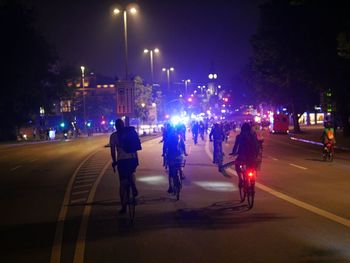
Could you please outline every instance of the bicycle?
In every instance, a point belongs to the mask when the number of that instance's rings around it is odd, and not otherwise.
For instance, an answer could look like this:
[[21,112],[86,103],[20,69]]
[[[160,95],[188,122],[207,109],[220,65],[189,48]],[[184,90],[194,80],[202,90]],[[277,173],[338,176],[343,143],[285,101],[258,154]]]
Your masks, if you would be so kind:
[[325,161],[330,160],[328,161],[332,162],[334,158],[334,148],[331,142],[329,142],[324,146],[323,151],[322,158],[323,156],[323,161]]
[[129,177],[127,181],[126,190],[125,192],[126,196],[127,209],[129,214],[129,219],[132,224],[133,222],[135,217],[136,199],[132,189],[132,177]]
[[249,209],[251,209],[252,208],[254,204],[255,192],[256,170],[252,168],[248,168],[245,164],[240,164],[240,168],[242,175],[242,182],[239,186],[240,200],[242,202],[244,202],[247,196],[247,200]]
[[224,154],[222,150],[222,143],[220,142],[214,142],[214,147],[213,160],[215,164],[217,164],[220,173],[223,165],[223,160]]
[[165,152],[163,155],[163,166],[166,171],[168,168],[167,154]]
[[[133,175],[127,178],[127,180],[123,180],[121,183],[122,185],[121,189],[122,193],[122,200],[126,200],[126,203],[129,216],[130,223],[133,223],[135,217],[136,203],[136,198],[133,192],[132,186],[133,184],[132,179],[133,181]],[[114,172],[115,172],[115,168],[113,167]]]
[[176,197],[176,201],[180,199],[180,194],[182,187],[182,182],[183,172],[182,170],[185,166],[186,160],[184,159],[182,160],[175,160],[171,166],[169,166],[169,175],[171,186],[171,187],[173,190],[173,195],[177,196]]

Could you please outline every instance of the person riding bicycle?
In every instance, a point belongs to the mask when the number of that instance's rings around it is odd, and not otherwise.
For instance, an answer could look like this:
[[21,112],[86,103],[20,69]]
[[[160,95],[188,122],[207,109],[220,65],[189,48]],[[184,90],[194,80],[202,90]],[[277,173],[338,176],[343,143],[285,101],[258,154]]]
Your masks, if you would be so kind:
[[201,122],[200,120],[199,125],[199,134],[202,140],[203,142],[204,140],[205,126],[202,120]]
[[238,176],[239,182],[239,186],[241,186],[243,181],[242,174],[241,165],[245,165],[251,168],[255,168],[256,164],[256,160],[258,152],[258,144],[256,136],[252,132],[251,126],[247,123],[244,123],[241,128],[241,131],[239,135],[237,135],[233,149],[230,155],[234,155],[238,154],[238,155],[235,161],[235,168]]
[[[116,132],[112,133],[110,137],[110,146],[112,161],[112,166],[114,170],[116,165],[119,176],[120,186],[119,190],[122,207],[119,213],[123,215],[126,211],[127,203],[125,191],[126,191],[130,181],[131,181],[131,187],[133,196],[136,197],[138,193],[135,182],[135,177],[134,173],[138,164],[138,157],[137,152],[133,152],[129,153],[124,149],[122,144],[123,138],[126,134],[126,129],[124,123],[122,119],[117,119],[115,123]],[[117,151],[117,156],[115,155]]]
[[218,155],[221,151],[222,154],[222,142],[223,142],[225,138],[225,134],[221,126],[217,123],[215,123],[212,128],[209,135],[209,138],[212,143],[213,140],[213,149],[214,147],[213,154],[213,162],[214,164],[218,164]]
[[225,141],[227,144],[229,136],[230,135],[231,127],[229,123],[227,122],[225,122],[225,124],[223,126],[224,131],[225,135]]
[[198,122],[194,122],[192,126],[192,133],[195,146],[196,145],[198,141],[199,127],[200,129]]
[[182,137],[176,131],[172,126],[168,131],[167,139],[165,142],[165,148],[167,156],[167,160],[169,168],[169,187],[167,192],[170,193],[174,192],[173,191],[171,181],[171,177],[175,176],[175,174],[179,168],[179,165],[181,170],[181,165],[183,161],[184,157],[188,155],[186,151],[186,149],[184,141]]
[[336,143],[334,129],[332,128],[332,124],[330,121],[326,121],[328,122],[325,122],[325,127],[322,134],[321,139],[322,137],[322,141],[324,148],[328,146],[326,145],[330,143],[331,147],[331,152],[333,152],[335,143]]
[[261,164],[262,160],[263,144],[264,141],[263,132],[261,129],[261,125],[259,123],[255,122],[253,122],[252,125],[252,131],[253,133],[256,137],[258,143],[258,147],[257,164],[257,169],[260,169]]

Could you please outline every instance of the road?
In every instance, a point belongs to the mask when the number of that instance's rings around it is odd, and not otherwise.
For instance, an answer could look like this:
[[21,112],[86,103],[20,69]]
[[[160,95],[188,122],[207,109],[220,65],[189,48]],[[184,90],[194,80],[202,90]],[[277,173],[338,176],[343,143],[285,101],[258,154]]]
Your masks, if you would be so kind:
[[[255,205],[250,211],[245,204],[240,203],[235,174],[231,167],[221,174],[212,163],[211,156],[212,148],[208,140],[195,145],[189,139],[186,143],[189,153],[185,169],[186,177],[179,202],[167,193],[167,177],[162,165],[160,138],[146,140],[139,155],[140,165],[137,170],[137,183],[140,194],[134,223],[130,224],[127,216],[119,216],[118,181],[110,166],[109,149],[104,147],[109,135],[67,141],[19,146],[0,146],[0,206],[1,210],[0,225],[0,238],[2,250],[0,262],[308,262],[350,262],[350,199],[349,195],[350,177],[350,152],[338,152],[333,163],[320,162],[320,147],[290,140],[287,135],[265,135],[263,165],[258,174]],[[233,132],[228,143],[224,145],[226,162],[235,137]]]

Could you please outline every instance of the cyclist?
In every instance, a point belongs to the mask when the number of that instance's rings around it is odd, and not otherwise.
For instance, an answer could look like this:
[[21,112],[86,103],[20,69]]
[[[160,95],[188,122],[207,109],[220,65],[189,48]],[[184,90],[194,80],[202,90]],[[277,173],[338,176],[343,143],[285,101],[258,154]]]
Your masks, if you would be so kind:
[[205,126],[203,122],[204,121],[200,121],[199,126],[199,133],[202,140],[203,142],[204,140]]
[[169,131],[168,129],[167,139],[165,143],[165,147],[169,169],[169,184],[168,193],[172,193],[173,191],[171,181],[171,177],[175,176],[177,171],[181,165],[183,161],[184,155],[187,156],[188,154],[187,155],[185,144],[183,138],[176,131],[173,127],[170,127]]
[[198,122],[194,122],[192,128],[192,133],[195,146],[196,145],[198,141],[199,127],[200,129]]
[[235,163],[235,167],[238,177],[239,181],[239,185],[241,188],[243,182],[242,177],[241,165],[245,164],[246,166],[255,168],[258,151],[258,144],[256,136],[252,132],[251,126],[247,123],[244,123],[241,128],[241,131],[239,135],[237,135],[233,149],[230,155],[234,155],[238,154]]
[[331,146],[331,152],[333,152],[334,148],[334,144],[336,143],[334,129],[333,130],[331,121],[327,121],[326,123],[325,121],[325,127],[322,134],[321,139],[322,137],[322,142],[324,146],[324,148],[328,146],[327,145],[329,142]]
[[231,128],[230,124],[227,122],[226,121],[224,125],[223,125],[225,136],[225,141],[227,144],[228,140],[230,134]]
[[261,164],[262,160],[263,145],[264,139],[260,124],[256,122],[253,122],[252,125],[252,131],[253,133],[256,137],[258,143],[258,147],[257,164],[257,169],[260,169]]
[[[134,173],[138,164],[138,159],[137,152],[128,153],[123,149],[121,137],[124,136],[125,126],[123,120],[117,119],[115,124],[116,132],[112,133],[110,137],[110,142],[111,156],[113,161],[112,164],[114,170],[116,165],[119,176],[120,186],[119,190],[122,207],[119,213],[122,214],[126,213],[127,201],[125,199],[126,195],[125,192],[127,189],[128,184],[131,180],[132,195],[133,194],[135,198],[138,194],[135,182],[135,177]],[[117,150],[117,156],[115,155]]]
[[213,163],[215,164],[219,164],[218,161],[218,155],[221,151],[222,154],[222,142],[223,142],[225,138],[225,134],[221,126],[217,123],[215,123],[211,129],[209,136],[210,141],[213,141]]

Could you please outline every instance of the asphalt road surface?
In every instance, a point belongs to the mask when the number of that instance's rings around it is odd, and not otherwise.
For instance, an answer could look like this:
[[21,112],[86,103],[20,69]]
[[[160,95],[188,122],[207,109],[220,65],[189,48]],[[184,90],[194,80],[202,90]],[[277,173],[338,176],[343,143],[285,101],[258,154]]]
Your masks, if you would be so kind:
[[[334,162],[321,162],[321,147],[291,140],[287,135],[273,135],[265,134],[262,170],[258,171],[255,203],[253,209],[248,209],[246,203],[240,203],[236,177],[233,168],[228,168],[221,174],[212,162],[212,147],[209,141],[199,141],[199,145],[194,145],[188,134],[186,143],[189,153],[184,171],[186,176],[179,201],[165,192],[168,186],[167,175],[162,166],[160,138],[148,138],[143,143],[143,150],[139,152],[140,162],[136,175],[139,194],[135,220],[131,225],[127,215],[118,215],[120,205],[118,191],[119,182],[111,167],[109,148],[104,147],[108,140],[108,135],[83,138],[76,140],[13,146],[9,145],[0,146],[0,237],[1,245],[0,262],[211,262],[350,262],[350,153],[337,151]],[[236,135],[232,132],[229,142],[224,144],[225,162],[230,161],[228,156]]]

